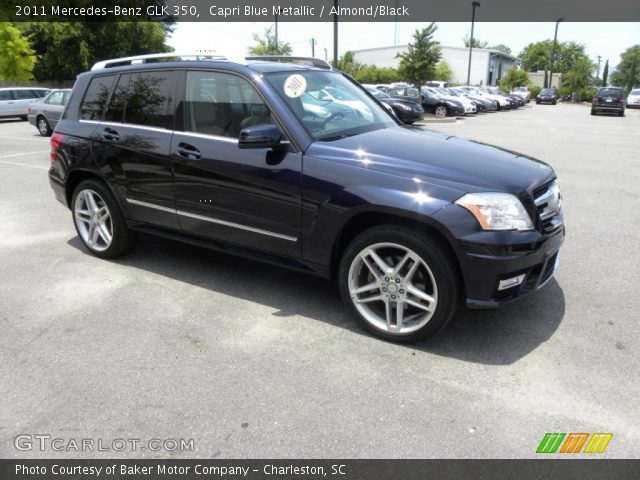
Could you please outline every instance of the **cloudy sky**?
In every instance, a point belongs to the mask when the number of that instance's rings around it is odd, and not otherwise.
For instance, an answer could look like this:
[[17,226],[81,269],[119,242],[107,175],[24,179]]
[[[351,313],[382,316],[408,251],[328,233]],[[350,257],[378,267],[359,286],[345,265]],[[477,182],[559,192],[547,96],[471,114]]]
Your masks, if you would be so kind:
[[[218,53],[233,56],[242,56],[253,43],[253,34],[262,32],[273,23],[255,23],[201,23],[181,22],[177,27],[169,42],[176,50],[189,52],[198,49],[214,50]],[[598,55],[602,57],[602,67],[608,58],[612,67],[618,63],[622,52],[629,47],[640,42],[640,23],[586,23],[564,22],[559,25],[558,41],[575,41],[585,44],[589,55],[595,63]],[[474,36],[492,45],[500,43],[508,45],[516,55],[529,43],[553,38],[555,23],[541,23],[476,22]],[[333,25],[329,23],[279,22],[279,40],[291,43],[294,55],[311,56],[311,39],[315,38],[316,44],[315,57],[324,58],[326,48],[328,59],[332,59],[333,45]],[[341,23],[339,27],[339,54],[352,50],[393,45],[396,34],[396,23]],[[463,36],[470,33],[470,23],[439,22],[436,38],[441,44],[449,46],[463,46]],[[405,23],[397,23],[398,44],[408,43],[416,28],[423,28],[427,23]]]

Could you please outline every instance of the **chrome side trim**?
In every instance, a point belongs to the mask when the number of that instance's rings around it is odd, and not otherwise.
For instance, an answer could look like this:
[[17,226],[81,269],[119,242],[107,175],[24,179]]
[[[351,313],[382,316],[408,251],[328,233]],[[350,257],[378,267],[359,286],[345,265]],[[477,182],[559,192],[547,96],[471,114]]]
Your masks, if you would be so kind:
[[191,213],[185,211],[173,209],[133,199],[127,198],[126,201],[131,204],[158,210],[212,223],[264,235],[296,243],[298,238],[261,229],[223,220]]
[[182,135],[190,137],[206,139],[219,141],[223,141],[237,144],[238,140],[237,138],[208,134],[204,134],[192,132],[182,131],[175,131],[174,133],[178,135]]
[[297,238],[261,229],[222,220],[210,217],[208,217],[179,210],[177,210],[176,214],[183,216],[222,225],[247,231],[264,235],[282,239],[287,241],[296,242]]
[[171,208],[157,205],[137,200],[128,198],[127,197],[126,201],[131,204],[139,206],[145,207],[162,211],[175,214],[176,210]]

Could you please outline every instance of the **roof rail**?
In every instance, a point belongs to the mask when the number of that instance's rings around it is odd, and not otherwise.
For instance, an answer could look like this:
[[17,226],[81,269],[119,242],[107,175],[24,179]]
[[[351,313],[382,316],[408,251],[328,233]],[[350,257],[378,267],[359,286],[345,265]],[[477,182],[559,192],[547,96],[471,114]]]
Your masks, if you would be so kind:
[[272,61],[298,63],[323,69],[332,70],[333,68],[327,61],[312,57],[277,55],[255,55],[253,56],[246,56],[245,60]]
[[213,60],[229,60],[224,56],[210,53],[196,52],[179,53],[175,52],[168,52],[164,53],[160,53],[140,55],[113,59],[101,61],[94,64],[91,70],[95,70],[132,64],[145,63],[149,60],[168,58],[194,58],[198,60],[202,59]]

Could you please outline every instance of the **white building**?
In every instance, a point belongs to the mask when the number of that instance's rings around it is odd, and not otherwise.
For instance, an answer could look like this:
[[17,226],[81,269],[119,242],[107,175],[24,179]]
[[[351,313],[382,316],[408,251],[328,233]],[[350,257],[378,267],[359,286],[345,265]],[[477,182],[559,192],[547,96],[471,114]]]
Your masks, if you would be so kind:
[[[475,85],[496,85],[507,69],[519,64],[518,58],[496,50],[473,48],[470,84]],[[394,46],[354,50],[354,61],[363,64],[375,65],[379,67],[387,67],[398,68],[400,61],[398,54],[407,50],[407,44]],[[467,81],[469,54],[469,47],[457,47],[441,46],[442,57],[449,65],[453,74],[452,81],[464,85]],[[435,78],[431,80],[441,80]]]

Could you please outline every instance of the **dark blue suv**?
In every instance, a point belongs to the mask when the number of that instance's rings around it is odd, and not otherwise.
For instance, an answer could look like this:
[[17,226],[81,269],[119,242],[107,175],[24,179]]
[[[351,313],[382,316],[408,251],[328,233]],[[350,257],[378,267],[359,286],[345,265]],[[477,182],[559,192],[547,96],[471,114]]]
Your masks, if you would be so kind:
[[336,279],[347,306],[365,328],[384,339],[412,342],[432,335],[454,316],[457,306],[493,307],[539,289],[554,275],[564,234],[561,199],[553,169],[542,162],[503,149],[407,127],[353,79],[320,61],[295,58],[248,58],[235,63],[224,58],[160,54],[104,61],[77,78],[70,101],[52,137],[50,182],[57,198],[71,210],[77,233],[90,253],[102,258],[114,258],[132,248],[136,232],[147,232],[265,261]]

